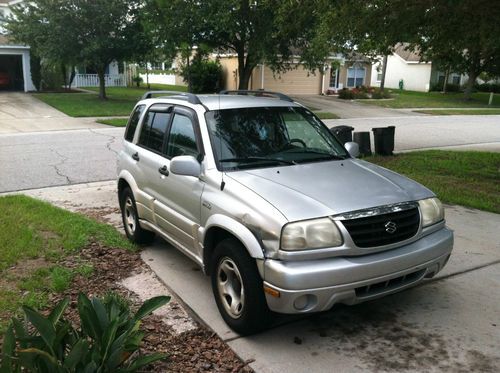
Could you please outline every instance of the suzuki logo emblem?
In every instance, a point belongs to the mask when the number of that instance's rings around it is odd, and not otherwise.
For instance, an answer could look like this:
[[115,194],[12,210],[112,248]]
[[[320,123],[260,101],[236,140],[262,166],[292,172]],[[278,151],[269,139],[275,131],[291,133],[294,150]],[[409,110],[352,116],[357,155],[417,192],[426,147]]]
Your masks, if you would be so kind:
[[391,221],[387,221],[384,226],[387,233],[392,234],[396,232],[397,228],[397,224]]

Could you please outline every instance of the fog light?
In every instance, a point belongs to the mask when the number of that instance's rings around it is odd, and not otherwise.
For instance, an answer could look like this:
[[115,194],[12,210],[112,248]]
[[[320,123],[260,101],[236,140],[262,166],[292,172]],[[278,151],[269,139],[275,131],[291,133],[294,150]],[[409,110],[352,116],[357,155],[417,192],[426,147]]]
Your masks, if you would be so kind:
[[300,311],[304,311],[312,308],[316,305],[317,301],[317,297],[315,295],[309,294],[304,294],[306,295],[302,295],[295,299],[294,304],[293,304],[295,309]]

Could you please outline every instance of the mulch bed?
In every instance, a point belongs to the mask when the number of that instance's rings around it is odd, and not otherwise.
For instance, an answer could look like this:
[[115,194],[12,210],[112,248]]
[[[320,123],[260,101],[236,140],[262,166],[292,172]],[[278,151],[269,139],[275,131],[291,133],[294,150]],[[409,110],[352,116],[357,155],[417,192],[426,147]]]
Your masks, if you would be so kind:
[[[169,359],[151,365],[147,371],[158,372],[248,372],[254,371],[245,363],[241,361],[235,354],[215,333],[200,325],[196,329],[178,335],[170,332],[169,327],[158,316],[152,315],[143,320],[142,327],[146,334],[140,352],[163,352],[169,355]],[[77,297],[79,292],[83,292],[89,296],[102,296],[111,291],[121,294],[131,301],[133,309],[139,307],[140,303],[133,293],[129,292],[119,284],[121,280],[139,272],[150,271],[149,267],[141,260],[139,253],[121,249],[105,247],[95,242],[81,250],[77,256],[65,258],[60,264],[69,267],[75,267],[83,262],[90,264],[95,268],[93,273],[89,278],[79,275],[75,276],[70,287],[65,292],[50,295],[50,302],[53,306],[64,297],[69,297],[71,301],[65,316],[76,324],[78,319],[77,306]]]

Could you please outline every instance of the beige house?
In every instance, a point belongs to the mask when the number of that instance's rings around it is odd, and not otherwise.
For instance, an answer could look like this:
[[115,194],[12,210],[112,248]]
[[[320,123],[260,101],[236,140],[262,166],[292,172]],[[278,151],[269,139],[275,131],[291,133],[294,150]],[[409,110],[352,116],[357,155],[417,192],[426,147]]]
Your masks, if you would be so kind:
[[[294,64],[291,70],[281,74],[274,74],[272,70],[264,64],[258,65],[254,70],[250,79],[249,88],[253,90],[262,89],[290,94],[321,94],[332,93],[344,88],[354,88],[363,85],[369,85],[372,71],[371,67],[371,63],[364,59],[347,60],[338,55],[330,58],[322,71],[317,71],[313,73],[304,68],[302,64],[298,63]],[[238,66],[237,55],[214,55],[214,58],[218,58],[224,71],[224,79],[225,89],[234,90],[238,88]]]

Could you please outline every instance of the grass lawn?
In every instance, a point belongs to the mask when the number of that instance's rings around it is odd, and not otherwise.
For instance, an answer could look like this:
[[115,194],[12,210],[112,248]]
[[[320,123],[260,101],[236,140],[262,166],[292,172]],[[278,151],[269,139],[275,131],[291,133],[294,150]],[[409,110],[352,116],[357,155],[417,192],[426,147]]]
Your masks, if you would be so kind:
[[493,100],[492,106],[488,106],[489,93],[479,92],[472,94],[472,99],[469,101],[463,101],[463,93],[451,93],[443,94],[439,92],[393,91],[395,92],[392,92],[393,100],[373,100],[359,101],[366,104],[375,105],[392,108],[458,108],[476,107],[479,108],[484,107],[496,107],[500,108],[500,94],[495,94]]
[[44,202],[20,195],[12,196],[0,197],[0,209],[2,213],[0,217],[0,283],[0,335],[12,316],[17,313],[21,305],[28,305],[35,308],[41,308],[47,306],[49,292],[58,292],[66,289],[75,273],[90,276],[93,268],[84,262],[75,268],[67,268],[64,263],[65,255],[74,254],[93,241],[99,242],[106,246],[134,249],[133,245],[113,227],[95,221],[78,214],[63,210]]
[[329,112],[314,112],[315,115],[319,117],[317,118],[324,119],[338,119],[340,118],[337,114]]
[[108,125],[116,127],[124,127],[127,125],[128,119],[129,118],[114,118],[110,119],[98,119],[97,122],[99,123]]
[[462,109],[464,110],[458,109],[445,109],[441,110],[415,110],[415,112],[426,114],[437,115],[500,115],[500,109]]
[[[143,86],[139,87],[109,87],[105,89],[109,100],[103,101],[99,100],[97,94],[89,93],[39,93],[33,94],[33,96],[63,112],[68,115],[75,117],[114,116],[128,116],[136,103],[148,89]],[[186,91],[187,87],[182,86],[162,85],[151,85],[151,90],[165,90]],[[87,88],[97,93],[98,88]]]
[[364,158],[366,160],[402,174],[419,182],[435,192],[442,201],[446,203],[461,205],[493,212],[500,213],[500,153],[464,151],[452,151],[430,150],[428,151],[410,152],[388,157],[376,156]]

